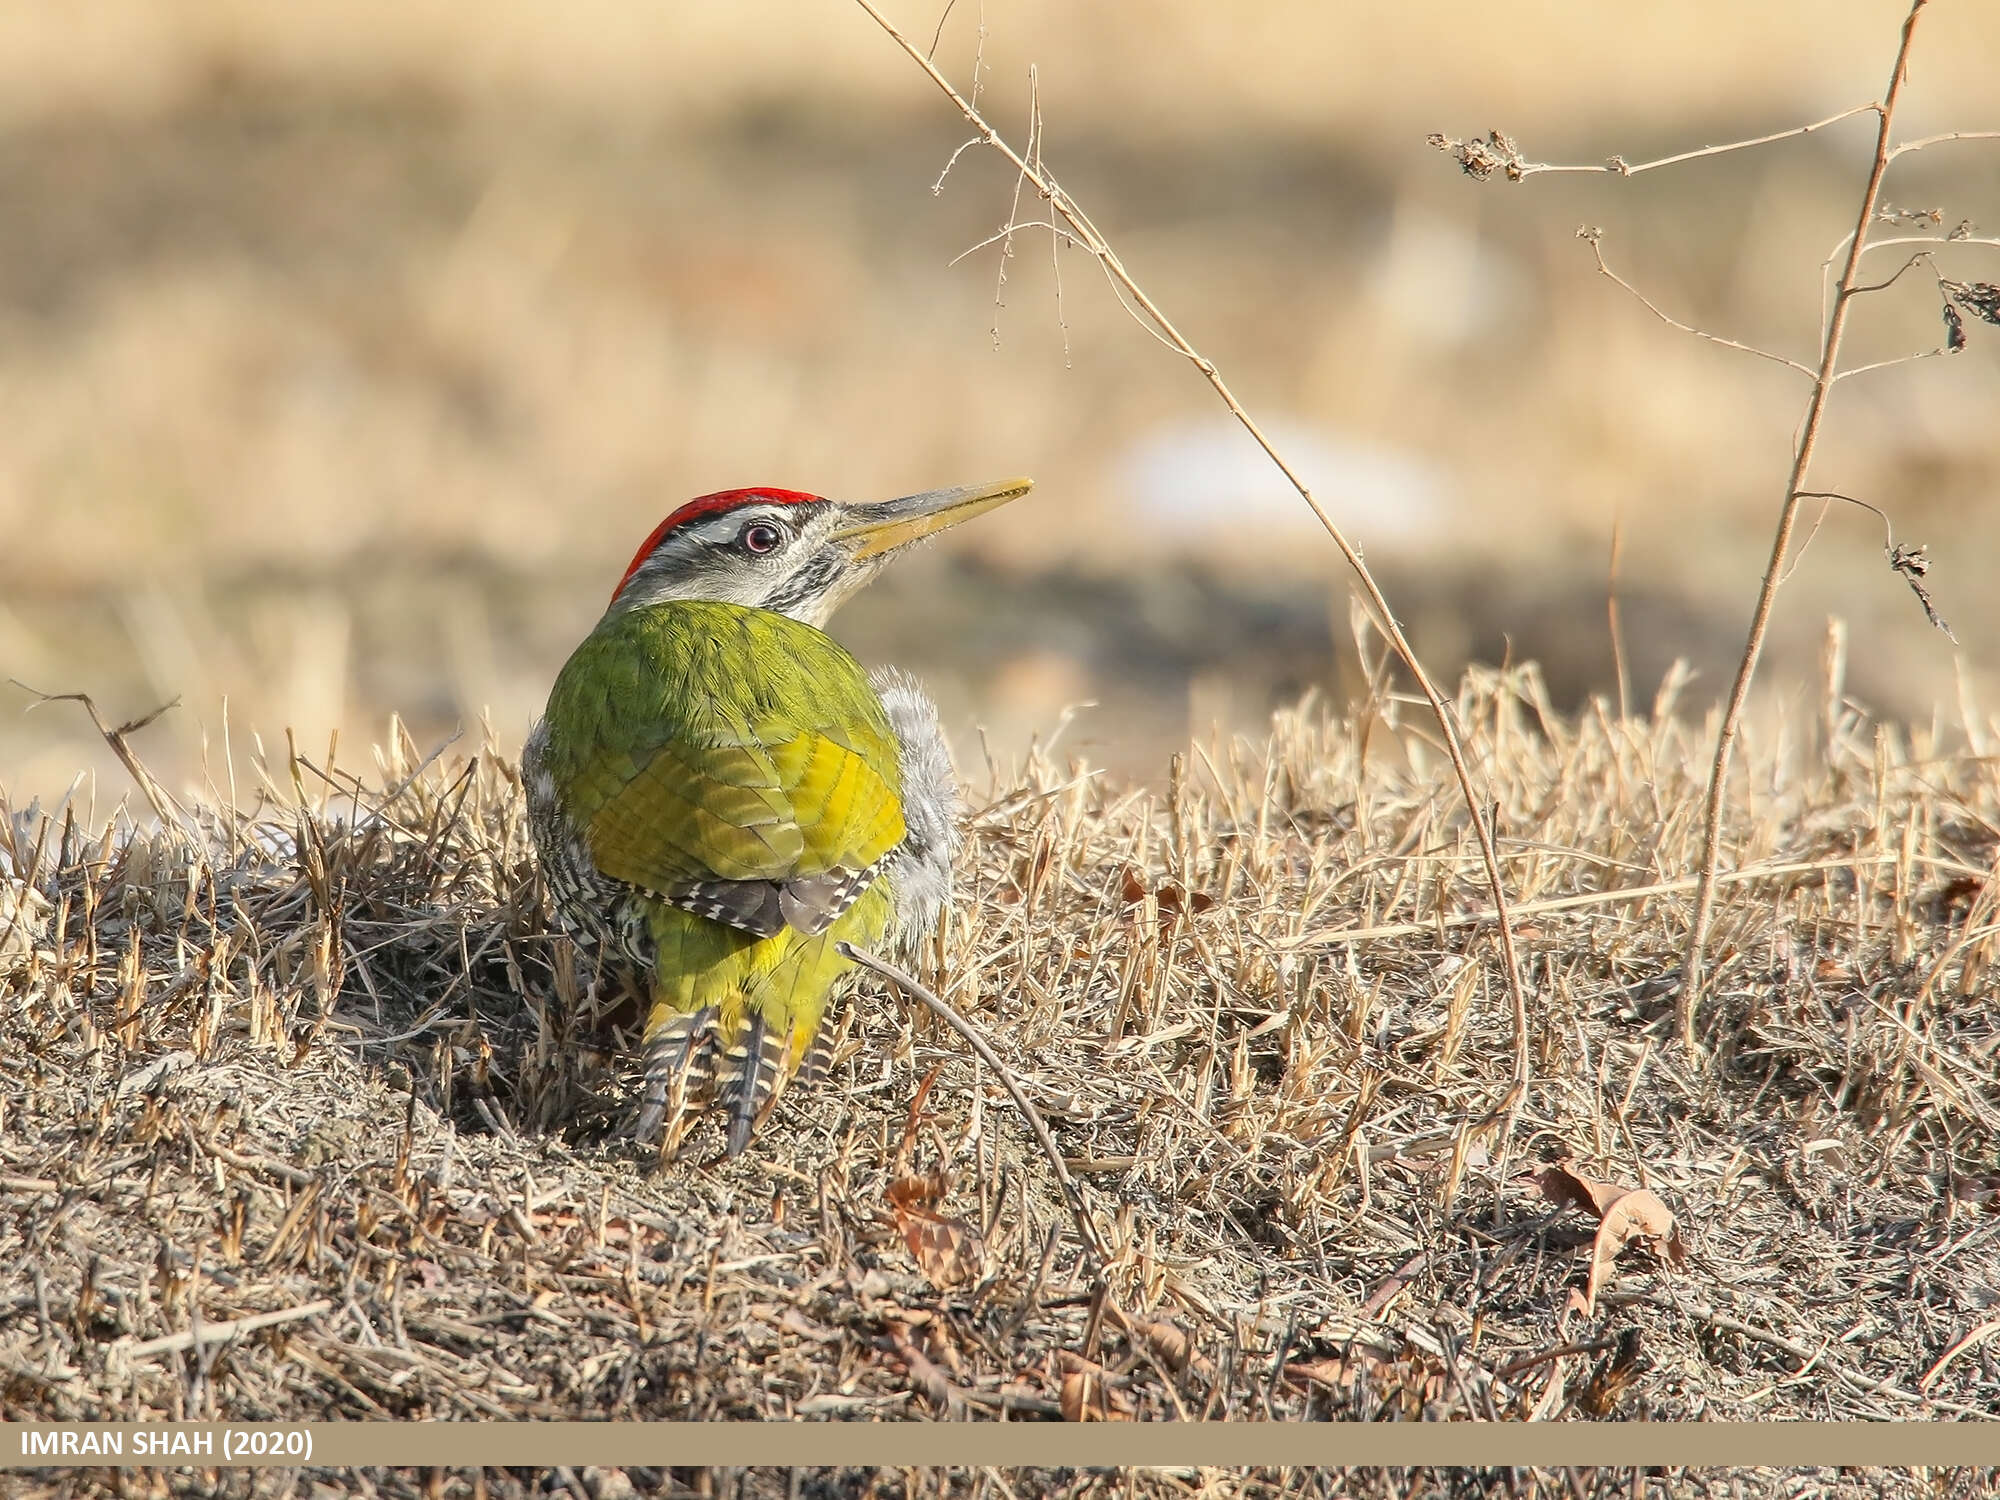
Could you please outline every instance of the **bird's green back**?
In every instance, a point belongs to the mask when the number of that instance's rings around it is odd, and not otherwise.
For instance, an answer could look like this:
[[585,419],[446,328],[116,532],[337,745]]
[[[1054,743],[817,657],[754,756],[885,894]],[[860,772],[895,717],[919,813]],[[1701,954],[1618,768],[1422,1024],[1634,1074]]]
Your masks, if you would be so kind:
[[604,874],[655,891],[694,880],[779,880],[871,865],[903,838],[897,743],[876,694],[856,660],[822,631],[772,612],[712,601],[672,601],[607,615],[561,670],[549,700],[546,767]]
[[[719,602],[680,600],[610,613],[572,655],[550,693],[544,763],[564,812],[599,872],[629,888],[653,950],[648,1046],[712,1026],[720,1052],[748,1069],[743,1098],[760,1105],[759,1058],[741,1056],[745,1048],[773,1049],[765,1066],[789,1074],[812,1041],[830,991],[847,964],[834,947],[839,940],[874,945],[887,926],[891,903],[884,883],[865,884],[905,836],[898,743],[874,688],[852,656],[818,629],[771,612]],[[760,881],[826,899],[829,919],[821,931],[783,925],[758,933],[706,915],[713,891],[761,891]]]

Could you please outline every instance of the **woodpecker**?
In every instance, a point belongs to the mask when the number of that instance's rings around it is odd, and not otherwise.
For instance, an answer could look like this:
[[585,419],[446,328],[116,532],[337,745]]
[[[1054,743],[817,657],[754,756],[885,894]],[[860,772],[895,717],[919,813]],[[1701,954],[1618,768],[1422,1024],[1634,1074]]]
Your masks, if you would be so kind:
[[670,513],[637,549],[598,624],[563,666],[522,753],[531,832],[557,919],[584,945],[625,959],[639,974],[645,1000],[645,1087],[634,1134],[656,1143],[669,1111],[714,1104],[727,1110],[727,1154],[740,1154],[781,1090],[808,1059],[833,991],[851,966],[836,945],[888,946],[907,959],[943,914],[959,843],[957,786],[935,706],[915,680],[889,667],[868,672],[822,629],[837,606],[910,545],[1027,493],[1031,480],[1015,479],[859,504],[774,488],[736,489],[693,499]]

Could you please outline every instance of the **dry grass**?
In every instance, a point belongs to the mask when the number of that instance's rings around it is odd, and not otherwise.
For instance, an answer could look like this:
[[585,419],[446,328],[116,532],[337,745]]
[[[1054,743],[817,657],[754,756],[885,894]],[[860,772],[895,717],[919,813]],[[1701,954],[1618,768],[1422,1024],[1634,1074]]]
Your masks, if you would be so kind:
[[[2000,1175],[1999,777],[1993,758],[1865,719],[1831,695],[1814,723],[1751,738],[1728,830],[1731,864],[1763,872],[1728,886],[1718,934],[1718,1059],[1696,1076],[1665,1046],[1706,741],[1661,705],[1651,720],[1556,716],[1531,669],[1468,677],[1458,711],[1491,782],[1529,958],[1536,1082],[1512,1117],[1500,1116],[1508,1024],[1473,851],[1440,757],[1390,696],[1338,717],[1310,705],[1274,721],[1268,740],[1192,746],[1161,797],[1043,755],[989,771],[938,983],[985,1030],[1051,1126],[1114,1260],[1098,1300],[1048,1164],[959,1039],[876,988],[864,986],[830,1082],[790,1096],[746,1158],[720,1163],[701,1134],[662,1172],[611,1133],[632,1102],[616,983],[597,984],[545,930],[513,766],[493,749],[424,762],[400,733],[363,783],[307,754],[235,768],[236,790],[193,810],[186,835],[11,812],[0,957],[0,1402],[12,1418],[1057,1417],[1102,1368],[1101,1403],[1137,1418],[1939,1417],[1989,1413],[2000,1398]],[[1586,1266],[1588,1227],[1524,1186],[1524,1171],[1558,1155],[1668,1201],[1693,1251],[1679,1272],[1628,1250],[1593,1317],[1562,1319]],[[941,1288],[901,1234],[892,1183],[934,1173],[943,1195],[903,1207],[943,1231],[971,1274]]]
[[[297,1483],[282,1471],[220,1470],[204,1497],[307,1497],[318,1500],[357,1495],[374,1500],[527,1500],[531,1496],[555,1496],[565,1500],[627,1500],[640,1494],[698,1500],[998,1500],[1029,1496],[1059,1500],[1683,1500],[1796,1500],[1802,1496],[1890,1500],[1978,1500],[1991,1493],[1992,1472],[1944,1469],[1747,1471],[1568,1469],[1369,1469],[1331,1468],[1258,1470],[894,1469],[797,1470],[754,1468],[715,1471],[567,1468],[539,1471],[349,1470],[335,1478],[313,1475]],[[22,1491],[23,1500],[131,1495],[137,1484],[116,1489],[79,1470],[61,1479]],[[144,1494],[167,1495],[162,1482]]]
[[[1943,1469],[1743,1471],[1486,1468],[1446,1469],[1077,1470],[1073,1469],[610,1469],[561,1467],[543,1471],[483,1469],[479,1471],[352,1469],[335,1477],[273,1470],[213,1470],[203,1497],[335,1500],[351,1495],[370,1500],[514,1500],[550,1495],[566,1500],[628,1500],[639,1495],[698,1500],[1009,1500],[1022,1495],[1051,1500],[1684,1500],[1795,1500],[1806,1495],[1887,1500],[1976,1500],[1990,1493],[1991,1472]],[[17,1491],[26,1500],[168,1495],[167,1482],[147,1473],[110,1485],[87,1471],[73,1470]]]
[[[0,528],[54,559],[0,606],[0,651],[40,685],[237,698],[239,734],[187,720],[154,741],[174,780],[212,737],[211,792],[161,825],[17,806],[99,752],[56,706],[1,735],[0,1068],[0,1411],[13,1418],[601,1417],[1314,1419],[1976,1417],[2000,1406],[2000,763],[1973,708],[1991,662],[1946,662],[1861,543],[1828,534],[1802,616],[1846,597],[1899,711],[1959,690],[1964,736],[1873,724],[1830,689],[1759,724],[1728,807],[1707,1070],[1670,1046],[1708,734],[1675,720],[1676,676],[1646,719],[1558,715],[1535,669],[1472,673],[1458,699],[1522,926],[1535,1083],[1507,1093],[1508,1009],[1471,830],[1437,746],[1403,700],[1281,713],[1264,739],[1190,745],[1156,794],[1050,752],[986,769],[958,910],[927,977],[984,1030],[1049,1123],[1111,1262],[1101,1279],[1005,1089],[954,1035],[873,982],[861,987],[831,1080],[788,1098],[747,1160],[722,1163],[700,1135],[663,1171],[616,1136],[633,1103],[630,1003],[547,932],[509,753],[609,556],[675,498],[755,460],[840,494],[906,489],[909,467],[1064,475],[1065,520],[1003,542],[1013,560],[1090,557],[1060,588],[1136,619],[1176,601],[1149,563],[1177,548],[1119,488],[1124,445],[1194,415],[1113,311],[1075,309],[1078,372],[1024,265],[999,360],[984,349],[990,285],[941,263],[991,228],[971,158],[939,206],[922,193],[943,149],[902,119],[905,80],[859,29],[825,32],[506,23],[468,50],[457,19],[418,4],[371,28],[331,9],[221,6],[136,48],[134,11],[101,11],[86,35],[13,14],[0,193],[35,230],[0,257],[1,386],[21,399],[23,440],[0,466]],[[1737,131],[1749,98],[1785,116],[1832,75],[1725,27],[1793,36],[1807,17],[1716,6],[1642,46],[1518,28],[1445,0],[1276,39],[1255,66],[1216,72],[1209,6],[1155,6],[1154,62],[1132,81],[1129,22],[1094,31],[1064,6],[998,28],[996,109],[1037,43],[1065,62],[1050,108],[1085,181],[1116,181],[1145,263],[1207,313],[1222,360],[1266,370],[1279,406],[1447,464],[1459,542],[1416,565],[1419,649],[1456,663],[1483,617],[1458,581],[1495,568],[1597,611],[1607,500],[1622,518],[1630,590],[1718,619],[1782,394],[1574,290],[1573,194],[1510,224],[1425,186],[1421,132],[1472,109],[1551,136],[1613,105],[1644,132]],[[1972,1494],[1993,1474],[889,1474],[578,1470],[541,1477],[364,1471],[341,1483],[375,1494],[1385,1495]],[[1615,212],[1675,226],[1640,246],[1636,272],[1693,316],[1773,338],[1803,311],[1788,255],[1820,233],[1846,167],[1816,145],[1753,180],[1733,168]],[[1939,547],[1960,629],[1995,618],[1964,581],[1992,530],[1991,349],[1857,397],[1834,456]],[[922,631],[955,673],[971,640],[1004,639],[1016,656],[955,689],[990,722],[1132,682],[1147,653],[1122,616],[1100,658],[995,626],[1004,577],[950,634],[939,597],[883,615],[884,645]],[[1557,1157],[1669,1203],[1693,1252],[1680,1268],[1628,1250],[1592,1313],[1573,1314],[1591,1233],[1528,1180]],[[247,756],[242,720],[348,726],[396,702],[431,727],[492,710],[484,748],[427,759],[400,728],[358,781],[325,753]],[[1979,102],[1992,23],[1967,6],[1932,82]],[[1844,27],[1872,78],[1875,8],[1847,2],[1810,18]],[[374,609],[386,558],[435,580]],[[1258,531],[1224,582],[1289,547]],[[854,444],[889,413],[921,442]],[[126,1492],[86,1475],[49,1492]],[[945,42],[970,57],[972,6]]]

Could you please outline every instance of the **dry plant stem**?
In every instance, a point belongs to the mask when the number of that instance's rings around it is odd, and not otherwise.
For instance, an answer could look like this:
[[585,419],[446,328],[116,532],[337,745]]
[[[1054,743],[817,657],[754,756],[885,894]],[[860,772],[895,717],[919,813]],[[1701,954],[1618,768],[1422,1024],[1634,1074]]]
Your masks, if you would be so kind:
[[180,703],[178,696],[137,719],[114,728],[107,724],[91,697],[84,693],[53,694],[41,692],[16,679],[10,679],[13,684],[34,695],[40,704],[59,702],[76,702],[82,705],[97,731],[121,762],[150,804],[166,831],[186,835],[185,814],[172,797],[143,766],[127,742],[128,736],[149,725]]
[[1937,145],[1965,141],[1983,141],[2000,140],[2000,131],[1963,131],[1943,133],[1898,144],[1890,154],[1892,160],[1899,158],[1905,154],[1923,150]]
[[[1873,104],[1851,108],[1804,126],[1792,128],[1755,138],[1699,148],[1640,163],[1628,163],[1618,156],[1602,164],[1586,165],[1523,163],[1520,168],[1521,177],[1554,173],[1591,173],[1630,176],[1670,166],[1735,152],[1812,134],[1872,109]],[[1938,137],[1928,145],[1960,137]]]
[[1622,513],[1615,513],[1611,535],[1607,585],[1607,615],[1609,635],[1614,658],[1615,680],[1621,722],[1629,718],[1629,675],[1625,656],[1618,598],[1618,588],[1622,535]]
[[1095,1261],[1100,1278],[1111,1259],[1092,1224],[1080,1193],[1040,1115],[1014,1077],[978,1029],[907,972],[872,953],[843,941],[837,945],[840,952],[856,963],[889,980],[910,997],[917,1000],[960,1035],[1003,1082],[1019,1112],[1029,1124],[1052,1167],[1071,1210],[1082,1242]]
[[1041,169],[1039,150],[1032,159],[1017,152],[916,46],[869,0],[855,1],[927,75],[987,144],[1004,156],[1047,202],[1076,239],[1100,263],[1129,310],[1135,307],[1145,315],[1138,320],[1168,347],[1192,363],[1306,503],[1349,564],[1381,630],[1420,689],[1438,723],[1480,852],[1491,892],[1513,1014],[1512,1096],[1518,1100],[1529,1076],[1529,1042],[1526,997],[1502,874],[1484,798],[1475,787],[1461,738],[1449,706],[1408,641],[1385,596],[1360,553],[1237,398],[1214,364],[1197,350],[1134,279],[1088,217]]
[[[1420,920],[1305,934],[1271,943],[1272,950],[1282,952],[1407,937],[1494,921],[1491,909]],[[1557,912],[1612,907],[1696,889],[1699,876],[1687,876],[1665,882],[1521,902],[1512,909],[1516,917],[1533,917]],[[1897,863],[1898,855],[1885,854],[1877,856],[1850,856],[1836,859],[1755,866],[1719,873],[1716,884],[1733,884],[1787,878],[1792,876]],[[1958,873],[1978,876],[1968,866]]]
[[[1645,1302],[1661,1308],[1688,1313],[1720,1331],[1733,1333],[1757,1340],[1806,1362],[1803,1368],[1788,1378],[1795,1379],[1825,1354],[1825,1348],[1815,1351],[1804,1343],[1725,1314],[1712,1305],[1697,1299],[1670,1300],[1657,1294],[1645,1294],[1628,1300]],[[1990,1417],[1990,1412],[1960,1403],[1931,1398],[1921,1391],[1912,1391],[1847,1369],[1837,1364],[1828,1365],[1835,1378],[1859,1390],[1911,1404],[1932,1406],[1964,1416]]]
[[1802,500],[1802,494],[1836,373],[1848,312],[1858,291],[1857,274],[1864,253],[1867,229],[1874,220],[1883,178],[1891,157],[1889,141],[1915,32],[1928,0],[1912,0],[1885,95],[1877,109],[1878,141],[1822,345],[1821,356],[1748,634],[1719,728],[1704,803],[1703,837],[1693,920],[1683,962],[1683,981],[1676,1000],[1676,1022],[1682,1044],[1691,1053],[1697,1051],[1696,1016],[1704,985],[1703,967],[1712,923],[1729,763],[1755,669],[1760,658]]
[[1715,344],[1780,364],[1809,377],[1816,374],[1811,367],[1783,355],[1712,333],[1672,317],[1630,282],[1611,268],[1604,258],[1597,230],[1579,231],[1579,235],[1589,242],[1599,273],[1628,293],[1659,320],[1676,330]]
[[181,1332],[160,1337],[130,1346],[125,1352],[128,1358],[138,1360],[229,1341],[259,1330],[318,1316],[331,1310],[334,1305],[330,1300],[320,1299],[303,1305],[212,1324],[202,1324]]

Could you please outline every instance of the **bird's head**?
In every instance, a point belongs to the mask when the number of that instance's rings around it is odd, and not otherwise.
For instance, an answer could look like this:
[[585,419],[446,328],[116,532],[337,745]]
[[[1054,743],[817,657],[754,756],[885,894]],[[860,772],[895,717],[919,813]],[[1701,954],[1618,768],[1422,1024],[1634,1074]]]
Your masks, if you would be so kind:
[[799,492],[766,488],[725,491],[691,500],[668,515],[639,548],[611,600],[617,611],[678,599],[712,600],[768,609],[819,627],[843,600],[873,577],[894,555],[921,540],[1027,493],[1033,481],[1020,478],[933,491],[882,502],[846,503]]

